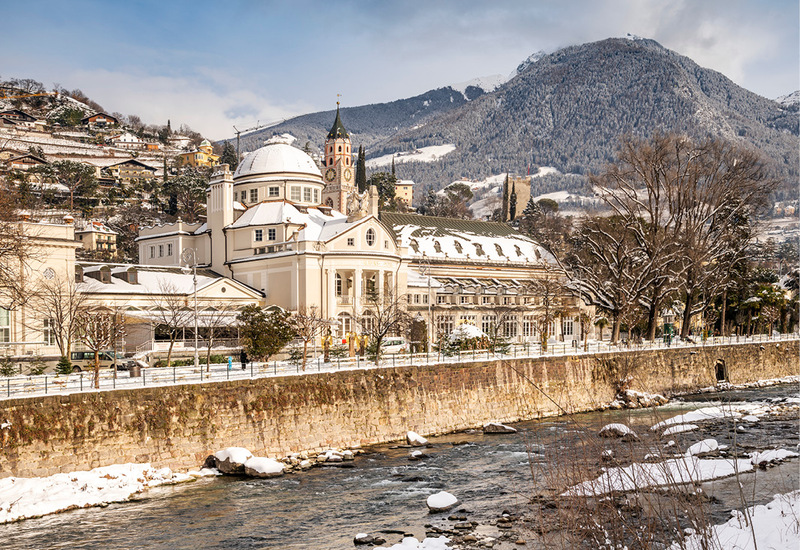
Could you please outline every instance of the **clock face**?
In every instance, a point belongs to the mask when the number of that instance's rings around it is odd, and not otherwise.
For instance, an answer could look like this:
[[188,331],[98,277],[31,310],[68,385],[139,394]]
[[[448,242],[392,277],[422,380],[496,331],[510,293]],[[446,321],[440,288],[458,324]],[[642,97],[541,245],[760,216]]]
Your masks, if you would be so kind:
[[346,169],[344,173],[344,177],[346,180],[350,180],[352,175],[352,173],[350,169],[348,169],[350,168]]
[[326,172],[325,173],[325,178],[327,181],[331,181],[334,179],[335,175],[335,170],[332,168],[328,168]]

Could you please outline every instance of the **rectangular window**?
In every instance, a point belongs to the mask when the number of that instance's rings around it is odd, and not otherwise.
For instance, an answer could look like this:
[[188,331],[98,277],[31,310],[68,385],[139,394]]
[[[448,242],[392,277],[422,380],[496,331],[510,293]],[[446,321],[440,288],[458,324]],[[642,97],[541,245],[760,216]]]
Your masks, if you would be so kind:
[[489,296],[483,296],[482,299],[482,304],[489,304],[493,302],[493,297]]
[[262,241],[263,239],[263,230],[261,229],[256,229],[254,232],[254,240],[257,241]]
[[318,189],[314,189],[313,192],[313,201],[315,204],[319,204],[320,202],[320,192]]
[[152,258],[156,257],[155,256],[155,246],[151,246],[149,247],[150,251],[149,257]]
[[572,336],[574,333],[574,321],[571,319],[565,319],[562,324],[562,334],[565,336]]
[[158,245],[158,255],[159,257],[163,257],[164,255],[164,246],[162,245]]
[[447,296],[437,296],[437,304],[443,304],[447,303]]
[[423,294],[425,295],[422,295],[422,303],[424,304],[428,304],[429,302],[429,298],[427,294]]
[[313,202],[312,201],[312,188],[307,187],[303,187],[303,201],[309,203]]
[[271,197],[278,197],[279,195],[279,187],[275,186],[268,188],[268,196]]
[[441,335],[446,335],[450,334],[453,330],[453,318],[450,316],[440,316],[437,320],[437,332]]
[[273,241],[277,240],[276,239],[276,229],[272,228],[270,229],[268,229],[268,240]]
[[494,325],[496,319],[495,316],[483,316],[481,322],[481,330],[488,335],[492,333]]
[[557,322],[553,321],[549,323],[548,328],[548,336],[555,336],[556,334],[556,323]]
[[535,336],[536,332],[535,326],[535,321],[533,317],[529,316],[525,316],[523,319],[523,337],[531,337]]
[[297,186],[292,186],[290,189],[290,200],[297,202],[301,202],[301,187]]
[[347,238],[347,246],[355,246],[354,238],[350,237],[352,238]]
[[167,246],[167,256],[172,256],[173,246],[171,243],[168,243]]
[[467,304],[471,303],[471,297],[469,296],[461,296],[460,299],[460,303],[463,304]]
[[258,190],[257,188],[255,189],[250,189],[249,192],[250,197],[249,198],[249,202],[254,203],[258,202]]
[[420,295],[418,294],[414,294],[413,297],[413,303],[415,304],[419,304],[420,302]]
[[0,342],[7,343],[11,341],[10,336],[10,311],[4,308],[0,308]]
[[517,336],[518,326],[518,320],[517,316],[511,316],[504,322],[504,336],[507,338],[514,338]]
[[46,345],[55,345],[56,343],[55,324],[55,320],[51,318],[43,319],[43,339]]

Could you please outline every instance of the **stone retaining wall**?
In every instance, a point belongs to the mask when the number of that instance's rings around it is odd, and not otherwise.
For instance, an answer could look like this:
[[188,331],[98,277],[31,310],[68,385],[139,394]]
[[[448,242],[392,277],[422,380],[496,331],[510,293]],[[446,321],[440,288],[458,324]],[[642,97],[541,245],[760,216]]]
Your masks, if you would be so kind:
[[0,424],[12,424],[0,430],[0,476],[41,476],[123,462],[147,462],[176,469],[198,468],[209,453],[230,446],[244,446],[257,455],[279,457],[295,451],[360,446],[401,439],[409,429],[424,435],[439,434],[483,425],[487,421],[510,422],[592,409],[612,400],[621,385],[653,393],[683,392],[715,384],[715,365],[722,360],[730,382],[737,383],[798,374],[798,341],[787,342],[676,349],[584,356],[507,360],[444,365],[355,370],[273,378],[0,401]]

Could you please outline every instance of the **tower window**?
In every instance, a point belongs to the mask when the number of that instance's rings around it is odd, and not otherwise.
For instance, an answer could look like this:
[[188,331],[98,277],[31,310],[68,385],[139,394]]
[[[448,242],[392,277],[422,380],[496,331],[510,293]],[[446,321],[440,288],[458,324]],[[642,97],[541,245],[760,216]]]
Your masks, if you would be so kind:
[[249,193],[250,197],[250,203],[254,203],[258,201],[258,190],[259,189],[255,188],[254,189],[250,189]]
[[279,195],[279,187],[269,187],[268,192],[268,196],[271,197],[278,197]]
[[348,157],[346,157],[345,162],[346,160],[346,165],[349,165],[350,163],[350,158]]
[[370,246],[374,245],[375,241],[375,232],[373,228],[369,228],[366,233],[366,241],[369,246]]
[[304,202],[308,202],[308,203],[312,202],[312,189],[308,187],[304,187],[303,190],[303,198]]
[[340,146],[338,146],[338,152],[341,152],[342,151],[342,147]]
[[328,165],[331,166],[333,165],[333,160],[332,158],[328,160]]
[[301,187],[297,186],[294,186],[290,188],[290,200],[298,202],[302,201],[301,200]]

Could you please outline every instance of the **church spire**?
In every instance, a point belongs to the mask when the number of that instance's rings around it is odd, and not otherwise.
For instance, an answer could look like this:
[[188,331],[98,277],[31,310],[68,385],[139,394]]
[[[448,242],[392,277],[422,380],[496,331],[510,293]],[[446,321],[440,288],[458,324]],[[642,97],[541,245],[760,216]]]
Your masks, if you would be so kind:
[[349,135],[344,127],[340,117],[339,108],[339,102],[337,102],[337,107],[335,120],[333,125],[330,131],[327,136],[327,139],[333,139],[342,138],[349,139]]

